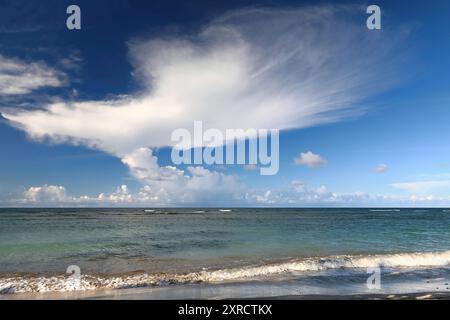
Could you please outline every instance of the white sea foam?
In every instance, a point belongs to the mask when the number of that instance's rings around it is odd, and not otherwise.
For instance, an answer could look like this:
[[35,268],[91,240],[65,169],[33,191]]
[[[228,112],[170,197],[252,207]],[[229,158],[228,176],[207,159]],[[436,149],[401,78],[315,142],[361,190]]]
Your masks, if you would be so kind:
[[305,271],[317,271],[330,269],[347,268],[365,268],[378,266],[383,267],[411,268],[418,267],[440,267],[450,265],[450,251],[436,253],[408,253],[381,255],[357,256],[340,256],[321,258],[312,258],[293,260],[287,262],[275,264],[229,269],[213,271],[203,275],[203,280],[210,281],[221,281],[267,276],[292,272]]
[[64,291],[104,289],[117,289],[126,288],[202,282],[218,282],[263,279],[286,275],[293,272],[317,271],[342,268],[357,269],[363,269],[376,266],[394,268],[433,268],[450,266],[450,251],[443,252],[386,254],[382,255],[321,257],[301,259],[297,259],[279,263],[225,269],[210,271],[206,270],[184,274],[138,274],[102,277],[100,276],[82,275],[77,283],[65,275],[46,277],[18,277],[0,278],[0,293],[5,294],[11,293]]

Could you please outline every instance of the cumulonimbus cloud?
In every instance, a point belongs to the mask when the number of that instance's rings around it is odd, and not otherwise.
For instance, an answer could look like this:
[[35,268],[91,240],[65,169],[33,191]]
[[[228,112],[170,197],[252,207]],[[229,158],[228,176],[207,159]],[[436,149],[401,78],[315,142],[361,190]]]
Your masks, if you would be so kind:
[[34,140],[48,139],[56,143],[70,143],[99,149],[119,158],[131,168],[133,175],[140,179],[148,180],[151,174],[161,180],[165,173],[178,173],[175,168],[158,169],[153,156],[149,155],[151,161],[145,165],[135,163],[140,156],[139,149],[172,146],[171,133],[175,128],[191,128],[194,120],[203,120],[204,126],[224,130],[228,128],[262,128],[289,129],[300,128],[336,121],[361,114],[364,100],[389,86],[393,82],[392,51],[395,42],[394,37],[367,30],[361,20],[353,17],[366,14],[359,7],[316,6],[297,9],[248,9],[231,12],[214,19],[196,35],[159,39],[135,39],[129,42],[130,55],[136,79],[142,83],[143,90],[137,94],[98,101],[63,101],[50,104],[39,110],[8,110],[1,112],[10,124],[23,130]]
[[4,112],[6,118],[35,138],[47,137],[52,140],[87,144],[114,154],[126,154],[138,148],[171,146],[170,131],[180,127],[191,128],[193,120],[202,120],[209,126],[217,128],[275,128],[279,129],[300,128],[340,119],[361,112],[357,107],[362,100],[380,89],[380,78],[389,83],[389,71],[385,69],[389,39],[379,38],[360,25],[348,22],[349,8],[313,7],[294,10],[249,9],[230,13],[212,21],[196,37],[167,39],[135,40],[130,42],[130,56],[135,68],[135,73],[147,89],[140,95],[101,101],[60,102],[48,105],[44,110]]

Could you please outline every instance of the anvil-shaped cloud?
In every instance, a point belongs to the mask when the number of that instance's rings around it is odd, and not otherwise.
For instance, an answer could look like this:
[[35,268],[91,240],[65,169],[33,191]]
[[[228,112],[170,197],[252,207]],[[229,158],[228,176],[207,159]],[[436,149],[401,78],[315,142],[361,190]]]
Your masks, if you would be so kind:
[[393,37],[385,38],[382,31],[368,31],[364,24],[365,12],[360,8],[317,6],[298,9],[248,9],[231,12],[213,20],[194,36],[147,40],[135,39],[129,42],[130,55],[136,79],[142,82],[144,90],[139,93],[104,101],[67,101],[50,104],[39,110],[26,110],[4,111],[3,115],[13,125],[23,130],[33,139],[48,139],[57,143],[72,143],[100,149],[130,163],[133,153],[142,148],[171,147],[170,134],[175,128],[191,128],[194,120],[203,120],[204,126],[223,130],[230,128],[261,128],[289,129],[300,128],[336,121],[361,114],[365,99],[392,84],[394,71],[392,61]]

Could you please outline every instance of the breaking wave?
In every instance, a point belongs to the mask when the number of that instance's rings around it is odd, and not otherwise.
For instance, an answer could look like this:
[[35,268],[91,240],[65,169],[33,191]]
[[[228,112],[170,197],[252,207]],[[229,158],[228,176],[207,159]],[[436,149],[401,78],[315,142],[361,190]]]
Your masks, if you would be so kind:
[[335,269],[359,269],[371,267],[406,268],[432,268],[450,266],[450,250],[445,252],[413,253],[407,253],[376,255],[317,257],[298,259],[278,263],[274,263],[256,266],[247,266],[236,268],[221,269],[212,271],[206,270],[183,274],[148,274],[144,273],[115,276],[104,276],[82,275],[77,280],[66,275],[25,277],[25,276],[6,277],[0,278],[0,294],[7,294],[14,293],[89,290],[102,289],[117,289],[192,283],[203,282],[213,283],[231,281],[266,279],[272,277],[287,275],[294,272],[317,271]]

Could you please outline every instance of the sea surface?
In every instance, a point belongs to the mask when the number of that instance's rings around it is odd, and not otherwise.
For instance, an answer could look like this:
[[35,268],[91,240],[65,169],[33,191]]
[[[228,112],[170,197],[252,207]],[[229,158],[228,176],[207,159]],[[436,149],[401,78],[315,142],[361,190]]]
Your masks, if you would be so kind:
[[[367,279],[374,271],[367,268],[380,267],[381,291],[388,292],[448,291],[448,280],[450,276],[450,209],[403,208],[399,209],[226,209],[205,208],[165,209],[140,208],[136,209],[0,209],[0,294],[105,289],[122,289],[140,287],[161,287],[202,284],[237,287],[237,292],[249,291],[249,296],[269,296],[289,294],[293,291],[297,294],[346,294],[375,293],[367,285]],[[75,274],[66,274],[70,265]]]

